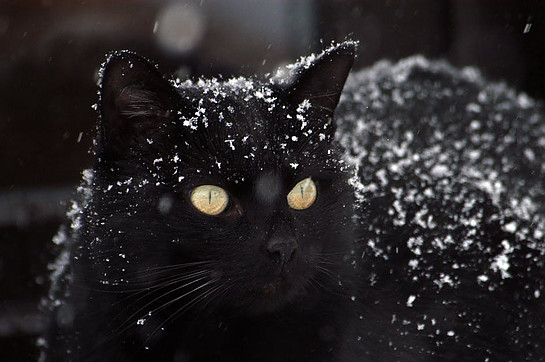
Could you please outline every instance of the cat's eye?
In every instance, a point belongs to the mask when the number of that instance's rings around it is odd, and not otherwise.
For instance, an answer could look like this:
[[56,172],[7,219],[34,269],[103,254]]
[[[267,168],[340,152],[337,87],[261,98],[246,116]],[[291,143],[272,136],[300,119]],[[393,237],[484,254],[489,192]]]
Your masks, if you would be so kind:
[[287,200],[288,204],[292,209],[299,210],[303,210],[309,208],[313,204],[316,199],[317,191],[316,186],[313,180],[309,177],[297,183],[287,196]]
[[202,185],[197,187],[191,192],[190,197],[191,202],[196,209],[207,215],[213,216],[221,214],[227,207],[229,202],[229,197],[226,191],[220,187],[213,185]]

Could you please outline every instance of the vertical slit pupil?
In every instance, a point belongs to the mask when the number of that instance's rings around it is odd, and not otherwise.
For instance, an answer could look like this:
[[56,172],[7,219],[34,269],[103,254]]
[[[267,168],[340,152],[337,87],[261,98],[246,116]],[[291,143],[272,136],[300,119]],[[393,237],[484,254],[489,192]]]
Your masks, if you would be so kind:
[[210,189],[209,192],[209,204],[211,204],[211,194],[212,194]]
[[302,185],[300,185],[301,197],[304,198],[304,189]]

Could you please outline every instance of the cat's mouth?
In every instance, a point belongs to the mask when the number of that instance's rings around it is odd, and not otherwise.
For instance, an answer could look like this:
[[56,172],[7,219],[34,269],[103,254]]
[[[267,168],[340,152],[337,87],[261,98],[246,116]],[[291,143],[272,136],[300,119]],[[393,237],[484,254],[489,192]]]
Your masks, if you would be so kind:
[[262,293],[266,296],[268,297],[277,296],[285,293],[289,290],[288,284],[284,278],[280,276],[276,279],[270,282],[265,283],[261,288]]
[[280,275],[275,278],[262,284],[256,291],[262,301],[266,304],[270,304],[273,309],[276,307],[280,307],[291,301],[300,294],[301,290],[298,286],[301,285],[296,280],[292,280],[284,275]]
[[294,302],[308,293],[308,288],[311,269],[300,264],[300,263],[293,262],[283,267],[276,265],[267,270],[260,269],[261,273],[256,273],[238,293],[234,293],[235,299],[231,301],[236,307],[241,307],[246,311],[252,314],[258,314],[272,312],[281,309]]
[[254,289],[253,295],[248,311],[258,314],[265,312],[271,312],[278,309],[283,308],[286,304],[290,302],[297,293],[296,288],[283,277],[279,275],[276,279],[269,281]]

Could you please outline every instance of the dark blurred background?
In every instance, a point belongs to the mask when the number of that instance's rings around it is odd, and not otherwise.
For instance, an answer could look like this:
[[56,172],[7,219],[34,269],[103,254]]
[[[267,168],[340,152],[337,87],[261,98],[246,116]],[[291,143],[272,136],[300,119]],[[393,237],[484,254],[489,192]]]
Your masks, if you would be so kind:
[[315,0],[193,0],[170,1],[88,0],[0,0],[0,359],[4,361],[34,360],[38,356],[34,341],[44,326],[37,305],[47,285],[47,265],[51,260],[51,240],[64,217],[65,208],[83,169],[90,166],[90,148],[95,129],[96,73],[107,52],[117,49],[131,49],[156,61],[163,72],[193,77],[244,74],[264,74],[302,55],[318,51],[333,40],[354,39],[361,41],[356,67],[365,67],[382,58],[397,59],[414,54],[447,59],[458,66],[475,65],[491,80],[505,80],[508,84],[537,98],[545,98],[545,2],[513,0],[369,0],[337,1]]

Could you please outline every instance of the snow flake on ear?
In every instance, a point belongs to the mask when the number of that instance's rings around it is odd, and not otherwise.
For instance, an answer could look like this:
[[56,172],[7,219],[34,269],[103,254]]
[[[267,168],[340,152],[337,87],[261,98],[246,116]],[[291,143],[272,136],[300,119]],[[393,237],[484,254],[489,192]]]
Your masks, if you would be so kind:
[[308,69],[315,61],[318,55],[314,54],[310,54],[310,55],[300,57],[294,64],[287,65],[286,67],[289,69]]
[[351,40],[347,40],[342,43],[332,42],[329,47],[328,47],[318,54],[314,53],[300,57],[295,63],[286,65],[285,67],[278,68],[270,79],[270,83],[281,85],[289,84],[292,80],[293,76],[313,66],[319,58],[336,50],[341,46],[357,46],[360,42]]
[[315,54],[309,54],[311,55],[300,57],[294,64],[289,64],[283,67],[278,68],[272,76],[270,77],[269,82],[276,85],[286,85],[290,83],[295,75],[305,69],[309,68],[313,65],[315,61],[318,56]]
[[309,129],[305,130],[308,125],[308,121],[306,117],[306,114],[311,105],[310,101],[307,99],[304,100],[299,104],[296,110],[296,119],[299,121],[300,125],[300,130],[305,131],[303,135],[307,136],[313,131]]

